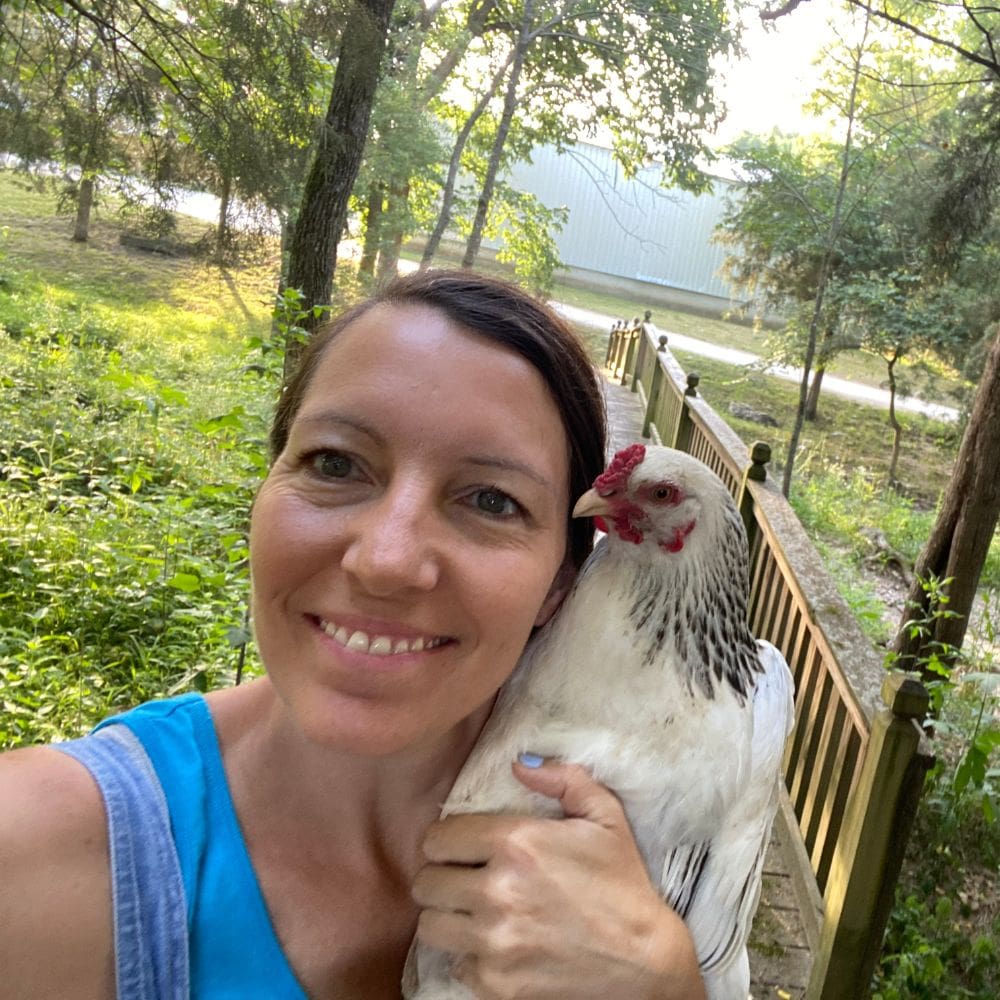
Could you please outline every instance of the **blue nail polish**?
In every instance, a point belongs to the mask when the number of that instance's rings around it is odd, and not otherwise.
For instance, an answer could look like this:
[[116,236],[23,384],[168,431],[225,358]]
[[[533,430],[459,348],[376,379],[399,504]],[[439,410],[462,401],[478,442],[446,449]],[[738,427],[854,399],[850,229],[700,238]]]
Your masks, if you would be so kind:
[[542,766],[544,762],[544,758],[535,754],[525,752],[518,755],[518,760],[523,766],[534,769]]

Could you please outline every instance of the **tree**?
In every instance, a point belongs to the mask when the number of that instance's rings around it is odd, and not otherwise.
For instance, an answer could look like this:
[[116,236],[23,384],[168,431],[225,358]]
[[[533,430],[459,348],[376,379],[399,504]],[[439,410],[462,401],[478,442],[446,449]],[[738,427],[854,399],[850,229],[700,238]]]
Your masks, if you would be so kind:
[[[983,333],[990,345],[952,476],[927,543],[916,564],[916,576],[893,647],[904,666],[926,663],[933,656],[961,649],[983,565],[1000,517],[1000,467],[996,460],[996,443],[1000,438],[1000,327],[994,319]],[[936,273],[958,273],[969,249],[995,226],[999,194],[995,185],[1000,135],[997,114],[1000,109],[1000,24],[995,7],[918,0],[899,6],[865,0],[844,0],[875,18],[934,45],[936,52],[979,74],[977,90],[964,105],[964,110],[978,109],[978,117],[963,117],[954,149],[941,158],[942,195],[932,207],[929,234]],[[788,0],[780,8],[763,8],[763,19],[791,14],[803,0]],[[950,615],[932,617],[931,601],[944,595]],[[913,623],[934,618],[931,628],[919,628]]]
[[[788,317],[785,329],[771,341],[770,358],[783,363],[802,364],[813,320],[819,328],[811,379],[803,419],[816,419],[822,377],[828,364],[841,349],[857,344],[840,335],[840,299],[824,295],[818,316],[814,306],[822,277],[835,284],[858,264],[858,252],[864,242],[862,234],[854,232],[858,217],[853,204],[844,214],[851,225],[841,224],[835,231],[831,253],[831,222],[836,204],[842,151],[832,143],[773,135],[768,138],[743,137],[728,152],[740,164],[743,183],[732,195],[715,238],[733,248],[725,261],[730,276],[761,312],[774,312]],[[863,164],[857,159],[852,166],[856,174]]]
[[441,195],[441,202],[436,222],[426,242],[421,261],[421,269],[429,266],[437,251],[441,241],[451,222],[455,195],[463,153],[473,130],[501,85],[514,56],[514,50],[511,50],[483,91],[477,103],[458,130],[448,165],[448,169]]
[[160,83],[140,65],[116,68],[97,27],[71,8],[63,18],[27,7],[18,18],[4,16],[0,24],[0,78],[4,80],[0,116],[7,139],[7,149],[28,159],[51,158],[80,173],[71,191],[75,210],[73,240],[87,242],[99,177],[110,170],[127,171],[137,162],[137,150],[130,138],[154,130]]
[[[474,176],[477,185],[473,216],[469,221],[464,264],[474,263],[490,219],[491,206],[507,164],[529,155],[532,146],[543,141],[558,146],[598,131],[610,137],[617,158],[629,172],[652,156],[663,162],[664,179],[696,190],[705,183],[695,161],[706,152],[702,136],[719,115],[712,94],[713,58],[735,45],[735,31],[724,3],[620,2],[596,5],[582,0],[558,3],[547,0],[523,0],[497,9],[484,22],[481,44],[470,52],[481,59],[488,58],[494,74],[492,85],[479,90],[480,99],[461,128],[456,122],[457,140],[439,219],[433,235],[435,243],[454,212],[457,163]],[[488,140],[483,156],[463,152]],[[490,104],[494,92],[501,106],[491,111]]]
[[[263,205],[285,217],[298,186],[313,127],[312,93],[326,71],[313,52],[308,16],[311,6],[279,0],[191,0],[182,7],[164,0],[91,0],[87,4],[54,0],[20,0],[18,17],[10,6],[0,20],[0,38],[21,57],[21,90],[29,82],[74,77],[76,85],[50,97],[46,119],[64,147],[68,137],[87,136],[87,143],[76,141],[69,154],[83,170],[82,196],[90,184],[110,169],[141,175],[159,191],[174,183],[209,188],[221,197],[217,245],[222,252],[226,244],[231,206],[235,199]],[[25,25],[42,25],[48,32],[47,46],[30,48],[23,43]],[[84,124],[72,129],[66,117],[89,94],[87,104],[78,118]],[[90,62],[96,66],[89,89],[77,78]],[[87,61],[79,57],[81,38],[89,45]],[[16,103],[24,119],[24,102]]]
[[190,32],[198,37],[203,58],[196,68],[202,99],[198,105],[172,100],[167,121],[197,153],[194,172],[176,179],[209,187],[221,199],[215,243],[218,261],[223,262],[230,237],[231,210],[237,197],[245,204],[260,204],[283,219],[288,217],[300,188],[315,123],[310,104],[314,87],[329,82],[324,67],[312,54],[300,6],[261,0],[233,0],[224,4],[215,0],[199,0],[186,5]]
[[[893,645],[901,667],[908,668],[927,663],[932,653],[948,660],[962,646],[982,570],[1000,515],[1000,464],[997,460],[997,443],[1000,439],[1000,326],[993,332],[993,339],[949,484],[930,535],[915,565],[915,579],[907,596],[907,607]],[[933,578],[942,582],[950,614],[933,616],[934,589],[924,585]],[[913,624],[930,621],[929,627]]]
[[885,360],[889,393],[888,421],[893,433],[893,442],[887,481],[895,488],[900,486],[897,476],[903,429],[895,412],[899,385],[898,365],[905,356],[923,350],[943,356],[954,351],[954,345],[961,335],[961,325],[952,285],[926,281],[918,259],[906,260],[906,249],[917,250],[916,246],[904,247],[894,241],[883,246],[881,267],[856,275],[835,293],[843,302],[842,311],[849,328],[856,330],[860,344]]
[[[286,285],[301,290],[307,330],[313,328],[319,320],[314,308],[330,303],[338,242],[346,222],[349,199],[360,167],[392,12],[396,0],[358,0],[352,2],[343,29],[329,102],[306,180],[290,246]],[[286,373],[297,359],[296,344],[289,344],[286,353]]]
[[377,263],[379,279],[396,273],[403,239],[418,227],[430,225],[429,190],[434,186],[443,154],[439,125],[428,106],[417,97],[425,88],[419,72],[420,57],[431,25],[431,12],[410,0],[397,6],[391,24],[385,72],[376,94],[368,141],[353,200],[363,220],[364,244],[358,273],[368,279],[375,277]]

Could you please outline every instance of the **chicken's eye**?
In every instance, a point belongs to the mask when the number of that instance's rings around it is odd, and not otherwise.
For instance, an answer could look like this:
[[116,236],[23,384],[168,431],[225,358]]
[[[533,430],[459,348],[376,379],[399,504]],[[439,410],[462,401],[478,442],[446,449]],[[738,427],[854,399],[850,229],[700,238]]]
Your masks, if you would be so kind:
[[658,502],[665,503],[674,501],[676,497],[676,490],[672,486],[665,484],[660,484],[650,489],[650,495],[652,499]]

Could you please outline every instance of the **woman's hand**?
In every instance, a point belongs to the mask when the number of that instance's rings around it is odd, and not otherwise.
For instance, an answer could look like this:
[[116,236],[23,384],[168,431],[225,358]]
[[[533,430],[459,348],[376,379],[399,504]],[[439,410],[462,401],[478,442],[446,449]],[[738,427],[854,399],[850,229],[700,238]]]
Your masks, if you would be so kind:
[[550,762],[536,769],[515,763],[514,775],[531,790],[561,801],[564,819],[475,814],[452,815],[431,826],[423,847],[428,863],[414,880],[413,897],[423,907],[416,934],[423,943],[455,956],[453,975],[483,1000],[514,997],[567,998],[701,1000],[705,995],[692,942],[683,921],[661,899],[651,884],[619,800],[580,766]]

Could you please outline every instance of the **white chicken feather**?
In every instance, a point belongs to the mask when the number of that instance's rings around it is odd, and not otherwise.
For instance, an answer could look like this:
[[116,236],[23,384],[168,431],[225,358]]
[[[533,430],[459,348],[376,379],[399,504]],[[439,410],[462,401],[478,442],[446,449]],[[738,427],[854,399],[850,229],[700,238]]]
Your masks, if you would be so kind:
[[[610,533],[596,547],[556,616],[535,636],[501,692],[489,720],[444,805],[443,814],[472,812],[562,815],[557,802],[529,791],[511,775],[511,761],[523,751],[581,764],[620,798],[651,878],[691,930],[710,1000],[746,1000],[750,983],[746,943],[760,891],[762,863],[777,802],[783,746],[793,720],[792,679],[781,653],[768,643],[755,641],[746,623],[748,565],[745,529],[731,496],[717,476],[700,461],[672,449],[634,445],[621,451],[574,509],[574,516],[606,516]],[[473,995],[450,977],[448,957],[417,944],[410,957],[403,993],[410,1000],[463,1000]]]

